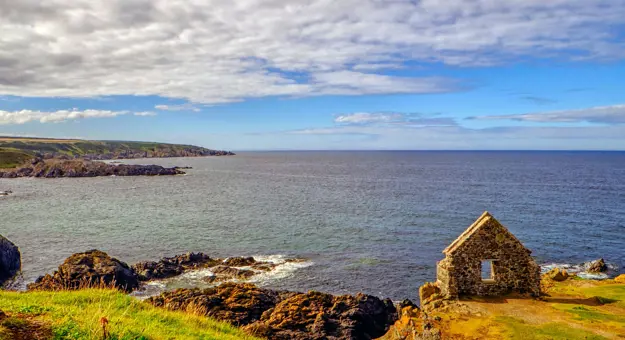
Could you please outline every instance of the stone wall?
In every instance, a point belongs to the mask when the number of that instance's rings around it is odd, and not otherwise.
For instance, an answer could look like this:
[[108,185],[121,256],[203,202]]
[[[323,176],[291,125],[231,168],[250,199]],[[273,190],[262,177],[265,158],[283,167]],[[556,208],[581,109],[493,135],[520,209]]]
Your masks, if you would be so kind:
[[[502,295],[512,292],[516,292],[538,296],[540,292],[540,268],[530,256],[531,251],[525,248],[509,231],[493,218],[488,215],[478,227],[462,235],[463,239],[453,243],[453,249],[446,250],[446,258],[437,264],[437,281],[443,295],[450,298],[454,298],[460,295],[474,295],[485,296]],[[493,280],[482,281],[482,260],[493,260]]]

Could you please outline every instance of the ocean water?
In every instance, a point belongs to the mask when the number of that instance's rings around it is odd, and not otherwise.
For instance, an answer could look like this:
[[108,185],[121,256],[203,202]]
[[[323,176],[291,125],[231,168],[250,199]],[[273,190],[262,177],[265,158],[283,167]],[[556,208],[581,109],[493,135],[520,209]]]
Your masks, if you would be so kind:
[[[0,198],[0,232],[18,245],[22,250],[24,280],[29,281],[54,269],[71,253],[98,248],[129,263],[198,250],[216,256],[262,256],[267,259],[304,258],[306,262],[283,266],[274,274],[256,279],[257,283],[271,288],[338,293],[364,292],[397,300],[417,297],[419,284],[435,279],[435,265],[443,256],[441,251],[487,209],[530,249],[540,264],[572,265],[602,257],[611,264],[615,274],[625,265],[625,153],[613,152],[257,152],[227,157],[153,159],[130,160],[125,163],[193,167],[187,175],[170,177],[115,177],[68,179],[0,179],[0,190],[13,190],[13,195]],[[188,284],[193,284],[196,273],[188,274]],[[183,277],[176,285],[186,285]]]

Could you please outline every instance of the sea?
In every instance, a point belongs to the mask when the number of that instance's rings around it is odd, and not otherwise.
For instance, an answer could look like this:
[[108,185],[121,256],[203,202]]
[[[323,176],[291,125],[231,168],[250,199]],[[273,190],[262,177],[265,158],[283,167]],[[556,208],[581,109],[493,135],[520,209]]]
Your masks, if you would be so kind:
[[[603,257],[610,266],[609,274],[590,277],[599,279],[620,273],[625,265],[625,152],[426,151],[310,151],[305,152],[242,152],[234,156],[220,157],[148,159],[123,160],[124,163],[193,167],[180,176],[37,179],[0,179],[0,190],[13,190],[13,195],[0,197],[0,233],[19,246],[22,254],[24,283],[32,282],[40,275],[51,272],[71,254],[91,249],[100,249],[128,263],[157,259],[187,252],[203,252],[215,257],[251,256],[278,264],[277,270],[252,278],[254,283],[268,288],[302,291],[314,290],[336,294],[366,293],[395,300],[417,299],[419,285],[436,278],[436,262],[444,257],[441,251],[485,211],[489,211],[527,246],[544,269],[559,266],[584,273],[582,263]],[[158,290],[201,285],[202,272],[190,272],[179,278],[151,288]],[[301,259],[296,262],[286,262],[290,258]]]

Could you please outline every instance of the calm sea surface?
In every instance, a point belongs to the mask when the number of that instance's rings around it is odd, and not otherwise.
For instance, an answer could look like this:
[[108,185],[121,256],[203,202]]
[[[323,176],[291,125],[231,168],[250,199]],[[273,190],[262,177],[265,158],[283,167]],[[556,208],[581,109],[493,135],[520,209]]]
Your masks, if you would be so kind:
[[539,263],[577,263],[601,257],[621,269],[625,264],[625,153],[573,152],[260,152],[227,157],[132,160],[125,163],[192,166],[187,175],[171,177],[114,177],[71,179],[0,179],[0,190],[14,190],[14,195],[0,198],[0,233],[19,245],[22,251],[24,277],[28,281],[54,269],[71,253],[97,248],[130,263],[191,251],[201,251],[216,256],[294,256],[306,258],[309,262],[259,283],[274,288],[300,290],[312,289],[334,293],[364,292],[395,299],[416,298],[419,284],[435,278],[435,263],[442,258],[441,251],[487,209],[530,248]]

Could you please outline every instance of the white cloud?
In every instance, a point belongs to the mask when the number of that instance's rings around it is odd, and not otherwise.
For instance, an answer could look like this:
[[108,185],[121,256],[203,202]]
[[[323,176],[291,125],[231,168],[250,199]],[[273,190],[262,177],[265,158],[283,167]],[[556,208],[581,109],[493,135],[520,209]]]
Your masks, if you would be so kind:
[[134,115],[137,116],[156,116],[157,114],[157,113],[149,111],[145,111],[141,112],[135,112]]
[[533,113],[504,115],[478,116],[468,118],[470,119],[477,120],[508,120],[547,123],[578,123],[585,122],[592,123],[615,124],[625,124],[625,104],[619,105],[595,107],[581,109],[557,111]]
[[202,111],[198,108],[189,103],[185,104],[179,105],[167,105],[163,104],[155,106],[155,109],[167,111],[189,111],[198,112]]
[[354,113],[350,114],[337,116],[334,120],[335,123],[344,124],[359,124],[382,123],[386,123],[394,121],[403,120],[405,115],[396,113]]
[[[4,111],[0,110],[0,125],[15,124],[24,124],[30,122],[37,121],[41,123],[52,123],[89,118],[97,118],[114,117],[131,113],[127,111],[89,110],[63,110],[47,112],[43,111],[24,110],[18,111]],[[153,115],[152,113],[146,112],[136,112],[133,114],[140,116]]]
[[619,40],[617,27],[625,23],[625,0],[569,0],[451,1],[309,0],[212,0],[202,1],[180,0],[80,0],[14,1],[0,0],[0,95],[60,97],[77,97],[119,95],[152,95],[184,99],[198,103],[221,103],[266,96],[304,96],[328,94],[425,93],[455,91],[458,84],[445,78],[406,78],[367,73],[414,60],[423,65],[432,62],[463,66],[489,65],[503,63],[523,56],[571,60],[600,60],[619,59],[625,57],[625,48]]

